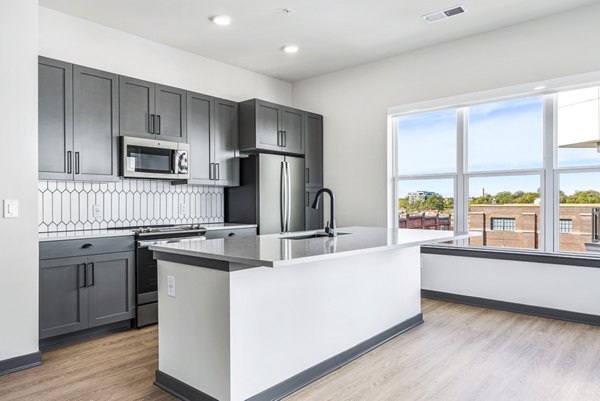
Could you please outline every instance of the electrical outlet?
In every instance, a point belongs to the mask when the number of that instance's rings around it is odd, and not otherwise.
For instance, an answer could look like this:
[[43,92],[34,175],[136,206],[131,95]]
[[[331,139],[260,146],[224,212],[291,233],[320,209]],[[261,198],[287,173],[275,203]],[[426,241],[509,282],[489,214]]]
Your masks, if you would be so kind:
[[19,217],[19,201],[17,200],[4,200],[4,218],[15,218]]
[[188,215],[188,205],[185,203],[180,203],[179,206],[179,215],[187,217]]
[[101,205],[93,205],[92,209],[93,217],[98,220],[102,219],[102,210]]
[[167,277],[167,295],[171,297],[176,297],[175,277],[170,275],[168,276]]

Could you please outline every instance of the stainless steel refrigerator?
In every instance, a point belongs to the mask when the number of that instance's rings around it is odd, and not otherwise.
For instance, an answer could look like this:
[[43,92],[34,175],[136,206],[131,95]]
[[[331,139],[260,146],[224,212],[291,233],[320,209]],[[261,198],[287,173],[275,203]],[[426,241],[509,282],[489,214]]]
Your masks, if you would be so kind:
[[225,188],[225,221],[241,223],[258,224],[258,234],[269,234],[285,232],[303,231],[305,227],[305,163],[303,158],[289,156],[266,154],[259,154],[240,159],[240,187]]

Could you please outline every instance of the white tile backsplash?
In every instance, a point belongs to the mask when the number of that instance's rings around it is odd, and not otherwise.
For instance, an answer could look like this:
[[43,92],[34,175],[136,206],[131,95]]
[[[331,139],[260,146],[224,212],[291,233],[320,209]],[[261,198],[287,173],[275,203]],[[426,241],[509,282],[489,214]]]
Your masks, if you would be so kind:
[[[172,185],[168,182],[151,180],[126,180],[108,183],[59,181],[39,181],[38,186],[39,216],[38,220],[40,232],[66,231],[97,228],[168,224],[212,223],[224,222],[224,190],[220,187],[181,185]],[[102,212],[102,218],[96,219],[93,214],[93,205],[99,205]],[[180,203],[187,203],[187,213],[180,213]]]

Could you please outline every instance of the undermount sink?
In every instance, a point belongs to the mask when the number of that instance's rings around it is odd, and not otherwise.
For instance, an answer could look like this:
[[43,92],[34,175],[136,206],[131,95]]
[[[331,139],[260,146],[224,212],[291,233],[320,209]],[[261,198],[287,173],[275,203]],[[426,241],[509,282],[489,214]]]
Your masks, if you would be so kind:
[[[291,235],[281,236],[280,239],[297,240],[302,240],[316,238],[325,237],[329,237],[328,233],[320,232],[318,233],[309,234],[297,235]],[[342,232],[338,232],[337,235],[347,235],[351,233]]]

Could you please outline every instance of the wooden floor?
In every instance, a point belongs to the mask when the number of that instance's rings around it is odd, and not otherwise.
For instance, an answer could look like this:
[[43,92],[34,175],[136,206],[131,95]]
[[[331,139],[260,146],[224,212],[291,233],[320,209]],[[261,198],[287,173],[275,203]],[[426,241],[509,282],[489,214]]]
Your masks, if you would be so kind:
[[[383,401],[440,400],[449,401],[488,400],[561,400],[600,400],[600,327],[576,324],[424,299],[423,306],[426,323],[396,338],[364,356],[288,397],[285,401],[370,400]],[[151,384],[157,364],[157,346],[156,327],[122,333],[44,353],[44,362],[42,366],[0,377],[0,400],[34,400],[38,401],[67,400],[173,400],[170,396]]]

